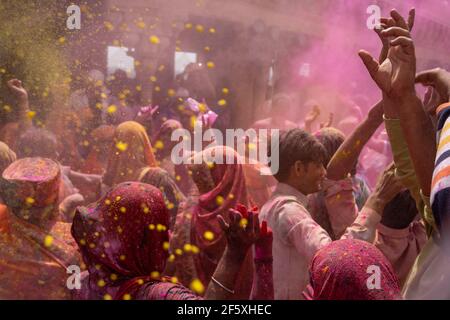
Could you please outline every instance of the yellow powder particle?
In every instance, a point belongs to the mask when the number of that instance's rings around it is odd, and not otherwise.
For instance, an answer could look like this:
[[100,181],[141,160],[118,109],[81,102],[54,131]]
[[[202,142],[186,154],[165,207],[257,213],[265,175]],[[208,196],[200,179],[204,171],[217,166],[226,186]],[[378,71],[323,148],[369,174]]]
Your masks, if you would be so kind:
[[150,43],[155,44],[159,44],[160,42],[160,40],[157,36],[153,35],[149,38]]
[[215,236],[213,232],[209,231],[205,231],[204,236],[205,239],[209,241],[212,241],[213,240]]
[[53,241],[53,237],[49,235],[47,235],[46,237],[45,235],[44,242],[44,246],[46,247],[50,247],[52,245]]
[[198,279],[194,279],[191,283],[190,285],[190,289],[196,293],[200,295],[201,293],[202,295],[205,290],[205,288],[201,281]]
[[128,146],[127,143],[125,143],[121,141],[119,141],[118,143],[117,141],[116,148],[119,150],[123,152],[126,151]]

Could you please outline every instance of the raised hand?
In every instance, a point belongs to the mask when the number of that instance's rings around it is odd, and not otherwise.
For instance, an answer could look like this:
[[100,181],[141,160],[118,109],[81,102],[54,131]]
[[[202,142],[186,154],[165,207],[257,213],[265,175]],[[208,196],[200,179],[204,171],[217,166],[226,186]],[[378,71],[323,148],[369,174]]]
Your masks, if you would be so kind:
[[438,92],[432,87],[428,87],[424,97],[423,103],[425,111],[434,119],[434,118],[436,114],[436,109],[443,101]]
[[260,235],[260,227],[258,214],[249,210],[247,219],[243,220],[242,214],[238,211],[230,208],[229,217],[230,222],[228,224],[220,214],[218,218],[219,223],[223,231],[226,236],[228,248],[235,254],[240,257],[245,257],[250,246],[256,242]]
[[[389,43],[390,47],[387,54],[387,57],[381,64],[372,57],[367,51],[362,50],[358,53],[373,79],[386,96],[390,98],[401,98],[405,96],[415,95],[415,90],[414,85],[416,66],[415,48],[409,30],[410,26],[396,10],[392,10],[391,15],[392,19],[386,20],[388,28],[380,32],[382,37],[395,37]],[[414,14],[410,13],[410,23],[412,26],[414,19]]]
[[28,94],[26,90],[23,86],[21,81],[17,79],[12,79],[7,82],[7,85],[12,94],[14,95],[17,100],[22,101],[27,101],[28,99]]
[[[389,49],[389,39],[386,37],[382,36],[381,32],[391,27],[395,26],[395,21],[391,18],[381,18],[380,21],[380,28],[374,28],[375,33],[376,32],[380,39],[382,43],[382,49],[380,53],[379,59],[379,63],[381,63],[385,61],[387,57]],[[412,30],[414,25],[415,19],[415,10],[414,8],[410,10],[408,20],[408,28],[411,33]]]
[[312,110],[309,111],[305,118],[305,123],[308,124],[312,124],[319,116],[321,112],[319,106],[315,105]]
[[423,84],[424,86],[428,86],[432,87],[435,95],[437,95],[434,98],[437,102],[436,108],[440,104],[445,103],[450,101],[450,73],[445,70],[440,68],[429,70],[418,73],[414,82]]
[[332,126],[334,119],[334,113],[330,113],[329,116],[328,122],[321,123],[320,126],[321,130],[323,128],[327,128]]
[[398,179],[395,175],[395,169],[394,164],[391,164],[380,176],[374,191],[370,196],[367,201],[366,205],[376,211],[377,213],[382,214],[385,206],[404,188]]

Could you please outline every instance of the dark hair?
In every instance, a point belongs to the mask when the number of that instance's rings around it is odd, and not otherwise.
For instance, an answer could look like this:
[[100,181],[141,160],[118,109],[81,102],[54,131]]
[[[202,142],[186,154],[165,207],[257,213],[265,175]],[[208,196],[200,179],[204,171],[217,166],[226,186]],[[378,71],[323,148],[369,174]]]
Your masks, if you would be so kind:
[[326,157],[326,163],[328,164],[336,152],[345,140],[345,136],[340,130],[330,127],[326,127],[328,128],[323,128],[318,131],[314,135],[325,148],[327,152]]
[[381,224],[393,229],[403,229],[409,226],[409,225],[414,219],[417,216],[418,212],[416,204],[409,191],[405,190],[396,195],[385,207],[383,213]]
[[279,170],[274,176],[279,182],[283,182],[288,178],[290,169],[294,165],[296,161],[300,161],[305,164],[311,163],[312,162],[326,164],[326,151],[323,145],[313,136],[304,130],[298,129],[293,129],[281,134],[279,145],[275,150],[278,149],[279,155]]

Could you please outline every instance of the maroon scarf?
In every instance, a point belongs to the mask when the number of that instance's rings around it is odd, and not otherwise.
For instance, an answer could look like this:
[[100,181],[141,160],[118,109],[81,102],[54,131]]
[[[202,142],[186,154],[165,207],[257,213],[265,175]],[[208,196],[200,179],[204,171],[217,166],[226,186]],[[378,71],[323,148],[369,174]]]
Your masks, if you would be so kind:
[[[204,151],[214,157],[216,153],[225,150],[233,155],[234,164],[214,164],[209,170],[215,186],[212,190],[205,194],[200,195],[197,205],[192,208],[191,239],[193,244],[199,247],[200,251],[195,260],[196,268],[200,279],[203,283],[207,284],[212,276],[223,253],[226,245],[226,240],[216,217],[221,214],[226,220],[228,217],[228,211],[240,203],[247,205],[247,196],[243,168],[241,164],[237,164],[237,159],[238,155],[232,149],[221,146],[208,149]],[[211,231],[214,235],[214,240],[207,240],[204,236],[206,231]],[[222,153],[224,154],[222,163],[225,163],[225,152]]]
[[88,290],[90,298],[102,299],[107,294],[113,298],[122,299],[125,293],[130,294],[132,299],[137,288],[136,286],[137,280],[142,279],[141,284],[158,279],[158,277],[151,277],[152,273],[161,273],[164,268],[167,256],[167,251],[163,249],[164,243],[169,241],[168,229],[169,221],[169,215],[161,192],[153,186],[135,182],[126,182],[118,185],[106,194],[102,199],[88,207],[78,209],[73,222],[72,233],[79,247],[89,272],[88,282],[84,290]]

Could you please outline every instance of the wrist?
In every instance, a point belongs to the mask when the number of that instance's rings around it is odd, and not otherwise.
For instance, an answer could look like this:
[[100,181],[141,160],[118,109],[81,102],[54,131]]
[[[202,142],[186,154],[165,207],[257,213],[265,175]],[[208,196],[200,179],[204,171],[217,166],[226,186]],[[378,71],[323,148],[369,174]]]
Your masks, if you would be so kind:
[[263,244],[264,245],[255,244],[255,257],[254,255],[255,260],[261,260],[270,259],[273,257],[272,254],[272,243],[269,244],[271,245],[267,245]]
[[396,105],[394,101],[389,97],[387,95],[383,94],[383,106],[384,116],[389,119],[398,119],[398,113],[396,109]]
[[225,259],[232,261],[236,263],[242,263],[244,260],[247,254],[248,249],[244,249],[240,247],[238,248],[239,247],[234,248],[227,245],[223,255]]
[[401,110],[401,106],[405,104],[415,102],[420,99],[417,96],[415,89],[413,90],[408,90],[402,91],[394,95],[389,96],[387,97],[396,108],[397,110]]
[[24,95],[25,96],[18,96],[17,98],[17,102],[22,105],[23,104],[27,104],[28,102],[28,96]]
[[372,194],[368,199],[365,205],[367,207],[378,213],[380,215],[382,215],[384,208],[386,204],[380,197],[375,194]]

